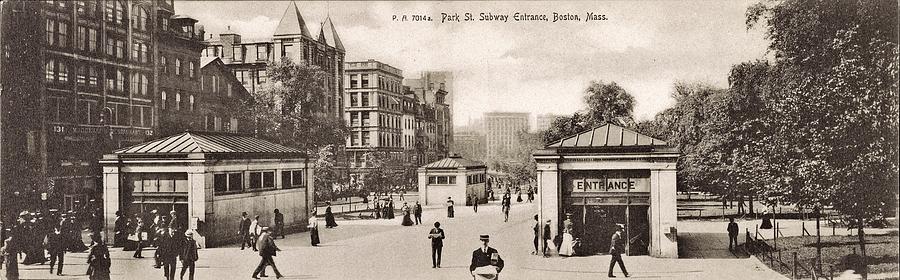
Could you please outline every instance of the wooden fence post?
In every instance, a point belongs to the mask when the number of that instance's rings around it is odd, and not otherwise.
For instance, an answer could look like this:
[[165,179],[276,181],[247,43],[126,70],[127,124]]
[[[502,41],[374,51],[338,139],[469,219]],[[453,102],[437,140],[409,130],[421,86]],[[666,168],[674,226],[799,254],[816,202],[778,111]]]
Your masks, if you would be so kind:
[[792,279],[797,279],[797,261],[798,259],[797,252],[794,252],[792,253],[793,257],[792,268],[791,275]]

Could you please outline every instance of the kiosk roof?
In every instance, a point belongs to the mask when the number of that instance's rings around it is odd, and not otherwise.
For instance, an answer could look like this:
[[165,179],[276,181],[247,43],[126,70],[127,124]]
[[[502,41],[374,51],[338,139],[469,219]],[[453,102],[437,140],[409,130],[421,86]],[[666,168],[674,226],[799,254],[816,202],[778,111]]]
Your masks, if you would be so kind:
[[658,146],[668,146],[668,144],[664,141],[638,133],[632,130],[613,124],[606,124],[562,139],[546,146],[546,148],[565,148],[610,147],[638,147],[643,146],[647,147]]

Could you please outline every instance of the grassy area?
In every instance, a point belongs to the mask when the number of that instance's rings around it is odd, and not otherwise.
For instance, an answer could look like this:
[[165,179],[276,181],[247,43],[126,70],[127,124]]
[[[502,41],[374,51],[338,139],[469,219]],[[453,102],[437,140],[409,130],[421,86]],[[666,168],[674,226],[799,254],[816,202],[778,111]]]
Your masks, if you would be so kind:
[[[897,272],[900,268],[900,251],[900,236],[896,230],[884,235],[866,235],[866,242],[867,257],[865,262],[868,266],[868,270],[870,274]],[[853,235],[849,236],[822,236],[822,261],[824,273],[828,274],[832,267],[835,275],[853,268],[861,258],[852,254],[859,254],[859,247],[858,236]],[[787,237],[778,239],[778,249],[781,253],[782,262],[791,265],[793,261],[792,252],[797,252],[799,262],[809,266],[816,259],[816,237],[806,237]],[[776,263],[770,267],[789,277],[791,273],[791,269]],[[765,264],[770,265],[766,258],[761,258]],[[768,240],[768,245],[773,245],[772,241]],[[800,275],[807,277],[804,272]]]

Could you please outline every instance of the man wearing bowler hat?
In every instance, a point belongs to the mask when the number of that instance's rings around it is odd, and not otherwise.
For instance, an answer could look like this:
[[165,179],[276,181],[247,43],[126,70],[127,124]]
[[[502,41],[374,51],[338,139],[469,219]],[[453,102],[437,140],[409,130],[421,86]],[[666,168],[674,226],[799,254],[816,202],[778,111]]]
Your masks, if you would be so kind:
[[616,232],[612,235],[610,251],[609,252],[612,256],[609,266],[608,277],[615,277],[613,274],[613,269],[615,264],[618,263],[620,268],[626,278],[629,275],[622,259],[621,254],[625,253],[625,241],[622,235],[624,234],[624,224],[617,224],[617,228]]
[[489,240],[489,235],[484,234],[480,236],[480,240],[484,243],[481,247],[473,251],[471,263],[469,268],[471,273],[475,279],[489,279],[494,280],[498,279],[498,275],[504,267],[504,262],[496,249],[488,246]]

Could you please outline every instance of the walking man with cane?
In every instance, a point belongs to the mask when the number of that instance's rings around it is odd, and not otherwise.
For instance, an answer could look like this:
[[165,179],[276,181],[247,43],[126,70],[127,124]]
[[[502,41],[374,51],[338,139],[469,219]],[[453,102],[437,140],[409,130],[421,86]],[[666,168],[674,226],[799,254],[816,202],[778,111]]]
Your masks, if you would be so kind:
[[274,240],[271,236],[272,232],[270,228],[264,226],[263,233],[258,240],[259,250],[259,254],[261,257],[261,261],[253,273],[252,278],[257,279],[261,279],[257,276],[261,276],[265,277],[265,268],[267,265],[272,267],[277,279],[283,278],[283,276],[276,267],[273,257],[277,255],[276,251],[282,251],[275,245]]

